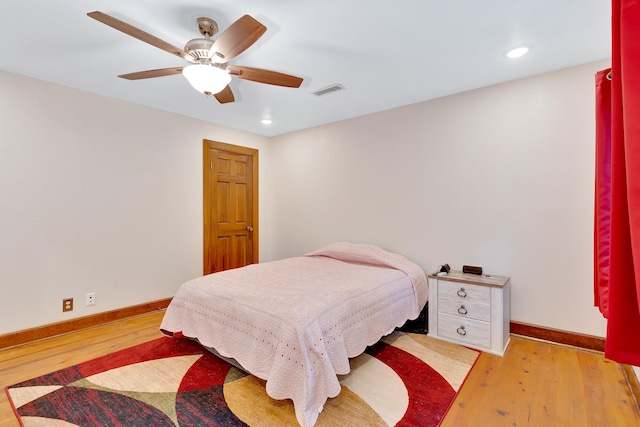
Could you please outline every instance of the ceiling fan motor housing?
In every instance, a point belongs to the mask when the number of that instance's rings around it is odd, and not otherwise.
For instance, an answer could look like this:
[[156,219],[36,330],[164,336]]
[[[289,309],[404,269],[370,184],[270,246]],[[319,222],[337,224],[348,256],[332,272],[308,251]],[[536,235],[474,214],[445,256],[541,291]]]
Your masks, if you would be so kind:
[[217,22],[210,18],[206,17],[201,17],[197,19],[199,31],[205,38],[197,38],[187,42],[184,50],[197,62],[202,62],[202,60],[208,60],[212,59],[216,52],[212,49],[214,42],[210,38],[218,32],[218,26]]
[[207,38],[197,38],[191,40],[186,43],[184,50],[186,52],[196,61],[199,61],[203,59],[210,59],[216,53],[210,49],[213,47],[214,42]]

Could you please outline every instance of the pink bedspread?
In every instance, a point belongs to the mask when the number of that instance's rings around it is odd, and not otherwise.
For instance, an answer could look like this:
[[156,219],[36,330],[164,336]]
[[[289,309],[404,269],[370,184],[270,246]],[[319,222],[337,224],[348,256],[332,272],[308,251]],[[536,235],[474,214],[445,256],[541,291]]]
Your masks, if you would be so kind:
[[290,258],[216,273],[187,282],[180,287],[167,310],[161,326],[163,333],[181,332],[188,337],[197,338],[202,345],[215,348],[222,356],[234,358],[248,371],[266,381],[266,392],[274,399],[293,399],[297,421],[304,427],[313,426],[327,399],[339,395],[340,387],[337,375],[349,373],[349,358],[361,354],[367,346],[373,344],[409,319],[415,319],[428,299],[428,285],[424,271],[417,265],[401,256],[372,245],[336,243],[302,257]]

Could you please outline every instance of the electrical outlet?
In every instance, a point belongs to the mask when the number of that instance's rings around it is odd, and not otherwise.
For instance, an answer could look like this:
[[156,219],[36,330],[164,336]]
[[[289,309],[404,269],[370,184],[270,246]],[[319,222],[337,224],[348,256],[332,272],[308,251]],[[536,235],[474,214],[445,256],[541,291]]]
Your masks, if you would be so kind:
[[93,293],[87,293],[86,296],[86,306],[95,305],[96,301],[95,293],[91,292]]
[[64,299],[63,300],[63,306],[62,308],[63,312],[73,311],[73,298],[66,298]]

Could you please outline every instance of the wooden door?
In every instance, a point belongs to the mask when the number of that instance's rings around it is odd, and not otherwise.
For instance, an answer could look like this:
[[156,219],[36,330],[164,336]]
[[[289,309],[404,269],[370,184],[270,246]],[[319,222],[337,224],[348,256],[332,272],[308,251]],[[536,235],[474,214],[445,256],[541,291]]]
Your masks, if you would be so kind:
[[204,275],[258,262],[258,150],[207,140],[203,140],[203,175],[204,251]]

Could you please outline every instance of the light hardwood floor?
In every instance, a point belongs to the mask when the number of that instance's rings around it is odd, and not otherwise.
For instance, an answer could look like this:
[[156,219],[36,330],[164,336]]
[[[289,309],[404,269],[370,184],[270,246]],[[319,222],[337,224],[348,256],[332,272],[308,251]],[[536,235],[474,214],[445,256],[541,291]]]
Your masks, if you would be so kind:
[[[498,427],[505,426],[578,427],[597,426],[640,427],[640,415],[620,365],[604,359],[603,354],[514,336],[504,358],[483,353],[476,363],[443,423],[442,427],[481,426]],[[3,387],[153,339],[161,336],[158,328],[164,312],[157,312],[0,351],[0,382]],[[0,427],[19,426],[4,392],[0,396]]]

